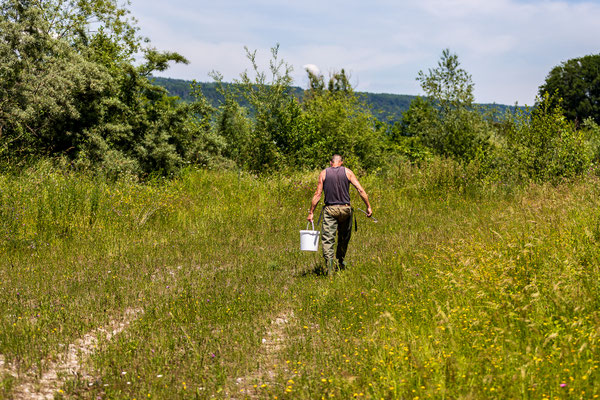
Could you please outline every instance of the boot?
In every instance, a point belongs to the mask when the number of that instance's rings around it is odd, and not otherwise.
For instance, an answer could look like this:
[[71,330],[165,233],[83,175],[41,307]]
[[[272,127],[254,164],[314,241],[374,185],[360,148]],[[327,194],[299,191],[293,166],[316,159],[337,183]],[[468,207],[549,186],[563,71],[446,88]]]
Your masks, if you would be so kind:
[[327,273],[329,277],[332,277],[334,273],[335,269],[334,260],[332,259],[328,259],[326,262]]

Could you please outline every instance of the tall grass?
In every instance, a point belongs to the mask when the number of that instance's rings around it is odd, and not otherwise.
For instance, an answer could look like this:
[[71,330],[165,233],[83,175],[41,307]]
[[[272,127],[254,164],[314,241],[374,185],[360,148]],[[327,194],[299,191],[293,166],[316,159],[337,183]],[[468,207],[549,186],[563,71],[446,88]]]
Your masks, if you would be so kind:
[[[298,230],[302,230],[318,173],[285,175],[260,178],[228,172],[189,171],[176,180],[141,183],[130,181],[109,182],[89,175],[66,173],[42,164],[21,174],[0,176],[0,355],[21,373],[16,378],[1,370],[0,397],[9,398],[16,387],[32,373],[39,375],[69,343],[121,316],[126,309],[143,309],[138,319],[114,339],[101,341],[87,367],[95,379],[70,377],[58,397],[75,398],[352,398],[597,398],[600,330],[598,264],[600,236],[597,179],[590,177],[558,186],[539,185],[507,189],[475,182],[468,171],[441,162],[421,169],[405,165],[381,175],[363,176],[360,181],[369,193],[379,224],[375,224],[358,215],[359,229],[353,233],[348,258],[351,267],[330,279],[317,273],[320,255],[298,251]],[[353,193],[353,204],[360,205],[358,197]]]

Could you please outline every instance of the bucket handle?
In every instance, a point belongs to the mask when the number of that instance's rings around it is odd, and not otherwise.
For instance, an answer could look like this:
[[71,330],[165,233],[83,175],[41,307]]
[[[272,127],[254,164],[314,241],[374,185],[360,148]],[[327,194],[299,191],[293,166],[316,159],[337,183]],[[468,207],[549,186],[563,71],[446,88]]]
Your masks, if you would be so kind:
[[308,222],[307,223],[307,228],[306,228],[308,231],[309,223],[312,223],[312,229],[314,232],[314,221],[310,221]]

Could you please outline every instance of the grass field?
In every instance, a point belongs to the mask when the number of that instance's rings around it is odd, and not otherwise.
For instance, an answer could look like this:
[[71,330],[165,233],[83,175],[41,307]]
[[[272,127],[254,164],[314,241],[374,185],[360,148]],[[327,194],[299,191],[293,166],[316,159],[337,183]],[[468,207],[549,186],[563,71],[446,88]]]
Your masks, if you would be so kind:
[[[359,178],[369,194],[379,224],[358,215],[359,226],[349,245],[349,268],[331,278],[317,273],[319,254],[299,251],[299,230],[303,228],[318,173],[259,178],[227,172],[189,171],[173,181],[157,180],[143,184],[127,181],[111,182],[85,175],[62,172],[43,165],[18,175],[0,175],[0,398],[95,398],[125,399],[170,398],[372,399],[593,398],[599,397],[600,331],[600,187],[593,176],[558,186],[530,186],[510,189],[467,184],[459,172],[438,167],[422,170],[406,166],[384,175]],[[361,204],[355,192],[352,202]]]

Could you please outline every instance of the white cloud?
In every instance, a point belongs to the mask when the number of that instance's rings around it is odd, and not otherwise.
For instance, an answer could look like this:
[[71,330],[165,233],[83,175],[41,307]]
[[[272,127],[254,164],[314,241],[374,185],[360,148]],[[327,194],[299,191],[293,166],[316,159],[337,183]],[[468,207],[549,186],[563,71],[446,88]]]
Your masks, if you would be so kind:
[[306,64],[302,66],[303,70],[306,70],[313,74],[313,75],[318,76],[320,75],[320,70],[316,65],[312,64]]

